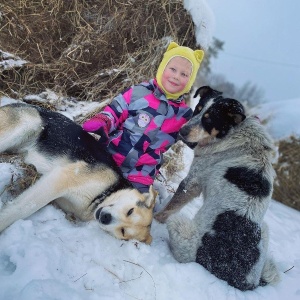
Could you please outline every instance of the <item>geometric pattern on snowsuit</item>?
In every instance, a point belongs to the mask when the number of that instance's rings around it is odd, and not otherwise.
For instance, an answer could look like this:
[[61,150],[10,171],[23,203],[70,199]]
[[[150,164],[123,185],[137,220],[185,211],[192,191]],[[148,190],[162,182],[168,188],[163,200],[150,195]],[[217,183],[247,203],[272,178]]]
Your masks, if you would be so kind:
[[191,117],[193,112],[185,103],[183,97],[176,100],[168,100],[165,95],[158,87],[155,79],[131,87],[115,97],[110,104],[106,106],[102,113],[106,114],[112,120],[112,124],[109,135],[108,150],[112,155],[113,158],[122,171],[124,177],[133,182],[148,186],[153,184],[156,175],[163,162],[163,153],[169,149],[176,141],[179,130]]

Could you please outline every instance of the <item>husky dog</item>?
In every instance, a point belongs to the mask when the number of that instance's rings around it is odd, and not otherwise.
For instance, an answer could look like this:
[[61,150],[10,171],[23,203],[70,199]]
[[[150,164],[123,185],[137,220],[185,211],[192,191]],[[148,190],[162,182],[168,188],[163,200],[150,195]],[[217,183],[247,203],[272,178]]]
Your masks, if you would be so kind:
[[[166,221],[170,239],[170,247],[175,258],[180,262],[197,262],[219,278],[225,280],[230,285],[242,290],[249,290],[268,283],[275,283],[280,277],[273,261],[267,257],[268,239],[268,229],[263,220],[271,198],[275,173],[271,163],[274,149],[272,140],[256,117],[246,117],[241,103],[234,99],[222,98],[221,93],[206,86],[198,89],[194,97],[200,94],[200,100],[195,109],[192,119],[182,127],[180,134],[183,141],[196,144],[194,151],[194,159],[187,177],[181,182],[175,194],[164,210],[154,216],[160,222]],[[203,197],[203,205],[192,220],[179,215],[168,217],[201,193]]]
[[33,164],[42,176],[36,183],[12,201],[4,204],[0,209],[0,232],[19,219],[26,218],[49,203],[54,200],[65,212],[73,214],[81,220],[86,221],[94,219],[98,220],[101,228],[119,239],[135,239],[150,244],[152,240],[150,232],[156,195],[152,187],[149,193],[142,194],[132,187],[131,183],[123,178],[122,174],[108,152],[93,137],[72,121],[61,114],[43,109],[39,107],[25,104],[13,104],[0,107],[0,152],[8,152],[24,154],[25,163]]

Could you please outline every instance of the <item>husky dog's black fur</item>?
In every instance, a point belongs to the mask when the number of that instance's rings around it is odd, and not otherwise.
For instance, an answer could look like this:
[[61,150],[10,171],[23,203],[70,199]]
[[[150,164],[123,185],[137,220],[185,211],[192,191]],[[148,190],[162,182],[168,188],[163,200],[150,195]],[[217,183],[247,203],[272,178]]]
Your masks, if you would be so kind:
[[122,174],[105,147],[100,145],[95,139],[78,125],[63,115],[58,113],[43,109],[37,106],[22,104],[12,104],[0,107],[0,152],[10,152],[23,154],[26,163],[34,165],[39,173],[43,175],[36,183],[12,201],[3,205],[0,209],[0,232],[17,220],[26,218],[53,200],[65,211],[73,214],[80,219],[86,221],[94,218],[98,220],[101,228],[119,239],[136,239],[147,243],[151,242],[150,228],[155,200],[155,193],[151,187],[150,193],[140,194],[129,182],[123,178]]

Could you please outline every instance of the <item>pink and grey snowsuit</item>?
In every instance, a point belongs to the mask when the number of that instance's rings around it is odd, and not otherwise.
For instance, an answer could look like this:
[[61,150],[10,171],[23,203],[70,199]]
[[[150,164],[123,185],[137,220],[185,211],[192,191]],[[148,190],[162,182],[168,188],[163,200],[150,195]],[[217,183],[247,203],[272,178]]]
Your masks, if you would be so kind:
[[112,102],[102,112],[111,118],[112,124],[109,135],[108,151],[109,150],[117,164],[123,172],[123,176],[133,183],[140,191],[144,192],[148,191],[149,187],[154,181],[154,179],[162,163],[162,154],[175,143],[179,130],[192,116],[192,110],[185,103],[182,97],[174,101],[167,100],[166,97],[158,87],[155,79],[134,86],[126,90],[114,98]]

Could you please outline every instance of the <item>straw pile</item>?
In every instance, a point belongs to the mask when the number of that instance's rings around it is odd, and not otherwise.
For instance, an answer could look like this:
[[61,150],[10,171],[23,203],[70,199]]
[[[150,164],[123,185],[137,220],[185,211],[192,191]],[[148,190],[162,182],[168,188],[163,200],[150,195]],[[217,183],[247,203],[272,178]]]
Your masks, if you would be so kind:
[[280,155],[277,163],[274,167],[277,174],[274,186],[273,198],[283,203],[300,211],[300,138],[292,137],[288,140],[284,140],[280,141],[279,146],[279,151]]
[[0,40],[1,50],[12,53],[29,62],[20,67],[4,70],[0,75],[0,89],[4,95],[21,97],[29,93],[34,94],[39,93],[47,88],[71,97],[75,97],[81,100],[99,100],[104,97],[111,97],[131,85],[153,77],[163,52],[171,39],[181,44],[195,49],[196,45],[193,21],[180,0],[153,0],[147,1],[109,0],[105,1],[101,0],[88,1],[80,0],[67,1],[63,0],[42,1],[22,0],[2,0],[0,6]]

